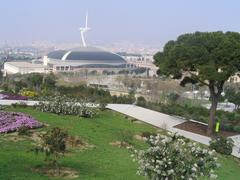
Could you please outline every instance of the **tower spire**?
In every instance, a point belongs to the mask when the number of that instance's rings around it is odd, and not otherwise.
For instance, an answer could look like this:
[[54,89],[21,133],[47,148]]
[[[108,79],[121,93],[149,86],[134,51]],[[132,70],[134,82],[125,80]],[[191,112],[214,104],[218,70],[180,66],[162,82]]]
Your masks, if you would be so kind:
[[80,29],[79,29],[81,34],[82,44],[85,48],[87,46],[86,43],[84,34],[91,29],[88,27],[88,9],[86,12],[85,27],[80,27]]

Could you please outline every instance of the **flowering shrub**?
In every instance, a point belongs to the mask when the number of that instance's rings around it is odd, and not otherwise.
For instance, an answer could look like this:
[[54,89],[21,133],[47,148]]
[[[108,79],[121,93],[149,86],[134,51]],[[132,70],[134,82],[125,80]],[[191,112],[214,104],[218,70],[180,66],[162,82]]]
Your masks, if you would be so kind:
[[38,104],[37,109],[41,110],[43,112],[49,112],[57,114],[72,115],[77,115],[83,117],[92,117],[96,114],[95,113],[94,107],[88,107],[86,102],[77,100],[77,99],[68,98],[64,96],[56,96],[56,97],[48,99],[48,101],[42,101]]
[[28,100],[28,98],[26,96],[16,95],[8,93],[0,93],[0,99],[15,100]]
[[133,150],[133,157],[139,162],[138,174],[142,174],[152,180],[179,179],[197,179],[201,176],[215,178],[218,176],[214,174],[214,170],[218,165],[214,150],[203,149],[195,143],[193,143],[186,139],[175,134],[169,134],[169,136],[159,135],[150,137],[147,142],[151,147],[144,151]]
[[22,96],[29,97],[37,97],[38,95],[38,93],[34,91],[27,90],[24,90],[20,91],[20,93]]
[[31,129],[32,128],[37,128],[42,126],[43,125],[36,120],[30,116],[27,115],[22,113],[8,112],[0,112],[0,133],[5,133],[9,132],[16,131],[24,126]]
[[220,137],[217,137],[213,138],[210,142],[210,148],[216,150],[216,152],[223,154],[230,155],[231,155],[234,144],[232,139],[231,138],[227,138],[219,136]]

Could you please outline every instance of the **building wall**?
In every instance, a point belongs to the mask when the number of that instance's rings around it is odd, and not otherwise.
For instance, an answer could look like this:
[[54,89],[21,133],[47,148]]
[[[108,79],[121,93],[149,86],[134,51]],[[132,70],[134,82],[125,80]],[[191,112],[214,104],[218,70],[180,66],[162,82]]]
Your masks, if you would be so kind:
[[44,67],[23,67],[16,65],[11,64],[9,63],[5,63],[4,65],[4,69],[5,73],[10,74],[14,74],[18,73],[22,74],[35,73],[45,73],[46,71]]
[[9,74],[13,74],[18,73],[20,72],[19,68],[10,64],[6,63],[4,65],[4,71]]
[[43,68],[20,68],[19,73],[21,74],[36,73],[45,73],[45,69]]

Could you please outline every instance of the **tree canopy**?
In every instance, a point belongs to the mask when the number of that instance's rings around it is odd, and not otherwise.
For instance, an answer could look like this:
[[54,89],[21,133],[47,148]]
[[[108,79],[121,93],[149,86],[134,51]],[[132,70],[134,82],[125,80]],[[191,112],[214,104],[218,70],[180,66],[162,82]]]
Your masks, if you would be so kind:
[[[228,32],[224,33],[220,31],[218,32],[198,32],[191,34],[185,34],[178,37],[176,41],[169,41],[164,47],[163,51],[158,53],[154,56],[155,64],[159,66],[161,74],[170,75],[174,78],[180,78],[184,75],[188,77],[188,81],[185,78],[183,85],[188,82],[193,82],[202,84],[203,85],[207,85],[210,83],[206,81],[214,81],[214,84],[218,84],[224,81],[228,80],[229,77],[239,72],[240,68],[240,34],[235,32]],[[187,76],[186,72],[190,73]]]
[[212,107],[211,108],[210,116],[211,122],[210,120],[209,125],[211,130],[213,128],[216,110],[219,99],[223,90],[224,83],[232,76],[239,73],[240,69],[240,34],[236,32],[223,32],[220,31],[216,32],[198,32],[185,34],[180,36],[174,41],[170,41],[164,46],[163,51],[157,53],[154,57],[155,63],[159,68],[159,73],[164,75],[169,76],[175,79],[181,79],[180,85],[184,86],[185,84],[189,83],[208,86],[211,96]]

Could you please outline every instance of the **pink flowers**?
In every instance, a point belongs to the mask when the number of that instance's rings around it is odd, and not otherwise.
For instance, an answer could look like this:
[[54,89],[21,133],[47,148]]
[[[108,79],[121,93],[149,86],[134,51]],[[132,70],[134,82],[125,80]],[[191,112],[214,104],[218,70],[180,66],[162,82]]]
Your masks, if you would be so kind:
[[37,128],[42,126],[42,124],[35,119],[30,116],[23,113],[7,112],[0,112],[0,133],[5,133],[15,131],[19,129],[19,128],[24,126],[30,128],[30,129],[34,128]]

